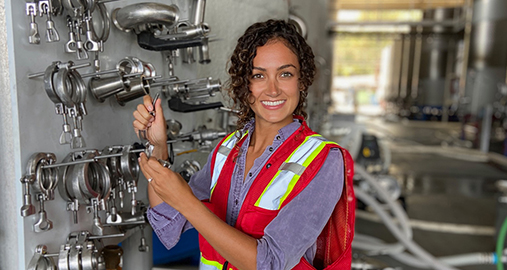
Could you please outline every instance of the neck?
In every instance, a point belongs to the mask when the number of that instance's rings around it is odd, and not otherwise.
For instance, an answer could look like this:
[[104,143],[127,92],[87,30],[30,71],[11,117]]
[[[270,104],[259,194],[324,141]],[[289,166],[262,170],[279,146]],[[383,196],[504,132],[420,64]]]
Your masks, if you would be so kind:
[[291,121],[287,123],[283,123],[279,125],[274,125],[270,124],[268,125],[264,124],[260,121],[255,121],[255,127],[254,132],[251,137],[249,146],[254,147],[254,149],[265,149],[269,145],[271,145],[275,137],[280,129],[289,124],[292,123],[292,118]]

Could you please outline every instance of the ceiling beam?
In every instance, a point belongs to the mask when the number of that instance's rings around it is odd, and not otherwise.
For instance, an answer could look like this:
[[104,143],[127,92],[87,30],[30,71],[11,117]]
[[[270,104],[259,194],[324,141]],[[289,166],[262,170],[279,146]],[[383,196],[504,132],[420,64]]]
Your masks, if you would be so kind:
[[460,7],[465,5],[465,0],[331,0],[330,5],[330,9],[335,10],[342,10],[346,9],[351,10],[377,10],[382,9],[386,10],[401,9],[426,9],[445,8],[449,8]]

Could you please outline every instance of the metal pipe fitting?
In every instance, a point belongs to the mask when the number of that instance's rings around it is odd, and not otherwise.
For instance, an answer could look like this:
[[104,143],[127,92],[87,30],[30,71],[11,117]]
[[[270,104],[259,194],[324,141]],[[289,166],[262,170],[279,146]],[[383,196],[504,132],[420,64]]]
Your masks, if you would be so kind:
[[202,44],[203,45],[199,46],[199,57],[200,55],[199,63],[202,64],[209,64],[211,61],[209,54],[209,50],[208,39],[207,37],[202,39]]
[[103,78],[96,77],[92,77],[89,82],[89,88],[94,97],[100,102],[104,102],[106,98],[117,94],[122,91],[126,91],[125,83],[121,75],[115,75],[114,76]]
[[127,90],[119,93],[115,95],[118,102],[122,107],[125,103],[144,96],[150,93],[150,86],[148,82],[143,76],[139,76],[141,77],[130,78],[126,80]]
[[[72,200],[76,200],[80,203],[89,205],[91,203],[91,199],[95,198],[107,200],[110,194],[111,186],[110,176],[104,160],[99,160],[99,161],[83,163],[70,166],[69,167],[65,177],[69,178],[65,181],[67,193]],[[96,156],[98,156],[98,150],[87,150],[81,152],[76,159],[92,159]]]
[[199,0],[195,1],[195,7],[194,20],[194,24],[197,25],[202,24],[204,21],[205,12],[206,0]]
[[32,187],[38,192],[43,194],[47,199],[54,199],[54,190],[58,183],[58,177],[56,169],[47,169],[47,171],[43,171],[42,167],[43,165],[52,164],[56,162],[56,158],[55,154],[51,153],[36,153],[32,155],[27,164],[25,177],[28,177],[33,179]]
[[157,3],[150,3],[138,3],[113,10],[111,15],[114,25],[120,30],[127,32],[134,30],[135,33],[140,32],[141,27],[148,25],[162,25],[168,28],[172,27],[179,19],[179,8],[175,5],[168,5]]
[[52,258],[50,257],[46,257],[47,251],[47,246],[43,245],[39,245],[35,247],[35,252],[32,258],[29,263],[27,270],[54,270],[56,269],[56,265]]
[[127,145],[123,147],[122,154],[120,159],[121,173],[125,182],[126,180],[127,182],[132,181],[137,183],[137,182],[139,178],[139,166],[136,155],[130,151],[132,147],[129,145]]

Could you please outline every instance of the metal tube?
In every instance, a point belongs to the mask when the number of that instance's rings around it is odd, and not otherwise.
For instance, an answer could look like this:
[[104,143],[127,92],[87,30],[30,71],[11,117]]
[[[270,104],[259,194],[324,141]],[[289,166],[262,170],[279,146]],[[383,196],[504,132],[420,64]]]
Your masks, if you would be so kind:
[[196,7],[195,5],[194,21],[194,25],[198,25],[203,23],[204,21],[205,11],[206,1],[204,0],[197,0],[195,3]]
[[89,236],[88,239],[91,240],[99,239],[110,238],[123,237],[126,235],[123,233],[121,233],[119,234],[104,235],[100,236]]
[[401,77],[400,88],[399,96],[403,99],[407,98],[408,90],[408,77],[410,65],[409,66],[410,60],[410,54],[411,40],[410,36],[407,35],[403,40],[403,49]]
[[[92,64],[90,63],[82,63],[84,64],[75,65],[68,68],[71,70],[73,70],[90,66]],[[45,72],[40,72],[36,73],[28,74],[28,78],[31,79],[42,76],[44,76]]]
[[417,30],[414,52],[414,63],[412,77],[411,95],[412,99],[416,99],[418,95],[419,80],[420,72],[421,59],[422,45],[422,35],[423,27],[418,25]]
[[453,19],[451,20],[444,20],[438,21],[432,20],[410,21],[369,21],[347,22],[335,22],[330,24],[331,30],[333,27],[346,26],[358,26],[371,25],[378,26],[376,25],[389,26],[396,26],[401,25],[429,27],[434,26],[457,26],[461,25],[467,22],[462,19],[457,20]]
[[464,38],[463,57],[461,74],[459,82],[459,97],[462,98],[465,96],[465,91],[467,75],[468,65],[471,37],[472,24],[473,10],[473,0],[467,0],[465,10],[465,19]]
[[173,5],[168,5],[157,3],[140,3],[136,4],[130,5],[124,7],[115,9],[112,13],[112,20],[117,28],[123,31],[129,31],[133,29],[135,30],[139,27],[148,24],[158,24],[167,26],[169,28],[175,25],[175,24],[179,19],[179,10],[177,6]]
[[483,115],[481,131],[480,140],[480,150],[485,153],[489,152],[490,139],[491,135],[491,131],[492,119],[493,109],[492,105],[489,104],[485,106]]
[[[454,53],[455,43],[454,39],[451,39],[448,44],[448,49],[449,47],[446,68],[446,74],[444,91],[443,95],[442,118],[441,122],[448,122],[448,118],[449,114],[448,106],[450,105],[448,101],[450,93],[451,85],[451,81],[454,76],[453,76],[452,72],[453,74]],[[452,100],[451,103],[452,105]]]
[[114,73],[118,73],[118,70],[116,69],[111,69],[113,70],[109,70],[97,72],[84,74],[81,75],[82,78],[91,77],[96,76],[109,74]]

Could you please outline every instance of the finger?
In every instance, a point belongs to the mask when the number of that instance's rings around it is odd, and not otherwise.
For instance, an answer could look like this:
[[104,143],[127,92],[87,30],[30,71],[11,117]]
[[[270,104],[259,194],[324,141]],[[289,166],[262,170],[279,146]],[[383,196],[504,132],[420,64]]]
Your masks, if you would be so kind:
[[150,95],[145,95],[143,98],[143,102],[145,107],[148,111],[153,111],[152,98]]
[[[135,111],[133,114],[133,115],[135,119],[135,121],[139,122],[142,125],[146,127],[150,122],[149,118],[147,119],[142,116],[139,112],[140,111]],[[143,129],[145,128],[140,128]]]
[[137,119],[144,119],[149,122],[153,119],[153,117],[150,113],[148,109],[146,108],[144,104],[138,104],[137,109],[134,113],[134,117]]
[[144,177],[145,175],[146,179],[148,179],[152,178],[152,174],[149,172],[150,170],[147,165],[147,162],[148,160],[145,154],[144,153],[140,153],[140,155],[138,159],[139,164],[140,168],[143,173]]
[[165,122],[162,105],[162,100],[160,99],[158,99],[155,104],[155,121],[158,123],[164,124],[162,123]]
[[146,125],[142,123],[137,120],[136,119],[133,123],[133,126],[136,133],[137,133],[138,130],[146,130],[148,126],[149,125]]

